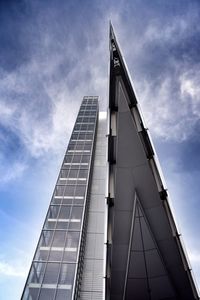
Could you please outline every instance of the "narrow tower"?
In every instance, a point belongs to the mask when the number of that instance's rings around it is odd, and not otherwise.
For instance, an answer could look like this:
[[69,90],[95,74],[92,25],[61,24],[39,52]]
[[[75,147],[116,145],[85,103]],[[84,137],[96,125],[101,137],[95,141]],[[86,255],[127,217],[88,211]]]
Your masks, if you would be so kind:
[[181,236],[177,228],[168,200],[168,194],[160,173],[155,152],[148,131],[145,127],[127,69],[117,42],[112,26],[110,26],[110,82],[109,105],[109,135],[108,144],[109,176],[108,180],[109,186],[108,198],[109,202],[108,226],[107,277],[107,299],[136,299],[140,300],[147,299],[151,300],[162,299],[199,299],[189,265],[181,241]]

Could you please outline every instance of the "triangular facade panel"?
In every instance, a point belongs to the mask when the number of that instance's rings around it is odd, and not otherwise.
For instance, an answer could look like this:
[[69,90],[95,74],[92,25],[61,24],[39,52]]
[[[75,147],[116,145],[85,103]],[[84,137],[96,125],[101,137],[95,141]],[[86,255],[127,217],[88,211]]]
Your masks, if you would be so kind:
[[[111,248],[113,247],[113,260],[111,255],[110,279],[111,284],[110,299],[156,299],[198,299],[196,289],[174,220],[168,201],[168,196],[159,173],[152,144],[147,130],[144,125],[128,72],[111,26],[110,37],[110,99],[109,103],[110,121],[110,142],[108,148],[110,168],[110,177],[114,177],[114,193],[113,198],[114,206],[110,207],[112,217],[109,221],[113,229],[113,234],[110,240]],[[115,248],[122,248],[126,249],[116,257]],[[137,193],[138,199],[134,198]],[[122,259],[123,263],[118,263]]]

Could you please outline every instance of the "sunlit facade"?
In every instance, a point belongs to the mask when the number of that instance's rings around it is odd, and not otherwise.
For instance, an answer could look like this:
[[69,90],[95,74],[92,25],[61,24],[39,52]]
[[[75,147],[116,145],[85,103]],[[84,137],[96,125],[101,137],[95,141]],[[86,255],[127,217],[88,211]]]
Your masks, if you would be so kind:
[[107,113],[99,113],[97,96],[84,96],[58,178],[24,290],[22,300],[148,300],[174,300],[178,299],[185,300],[199,299],[197,290],[188,260],[182,245],[181,236],[178,230],[170,207],[167,190],[163,180],[155,151],[148,131],[145,127],[133,86],[115,36],[112,27],[110,27],[110,63],[109,86],[109,100]]
[[91,179],[91,166],[94,154],[94,144],[96,136],[98,112],[98,97],[84,97],[77,118],[61,168],[60,172],[44,224],[28,278],[22,299],[72,299],[78,288],[77,278],[80,274],[83,267],[82,264],[85,242],[91,236],[90,232],[86,235],[87,228],[86,230],[86,217],[90,198],[94,196],[89,191],[89,182]]

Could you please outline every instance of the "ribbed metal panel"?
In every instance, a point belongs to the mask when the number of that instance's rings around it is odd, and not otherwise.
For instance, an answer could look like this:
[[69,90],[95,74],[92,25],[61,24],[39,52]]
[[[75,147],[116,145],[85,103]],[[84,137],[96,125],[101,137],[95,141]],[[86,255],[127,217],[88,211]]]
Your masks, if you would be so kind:
[[102,293],[96,292],[81,292],[81,297],[80,295],[81,300],[93,300],[91,299],[101,300],[103,296]]
[[103,234],[88,233],[87,236],[86,243],[85,254],[85,258],[94,259],[102,259],[103,247],[103,243],[104,239]]
[[104,202],[104,196],[100,195],[96,195],[92,196],[91,194],[90,207],[92,212],[93,211],[104,212],[104,208],[105,210],[104,205],[105,207]]
[[[90,212],[90,214],[89,219],[90,217],[88,224],[88,232],[92,233],[96,232],[97,233],[103,233],[104,225],[104,214],[101,212]],[[104,199],[101,200],[104,201]]]
[[84,258],[84,262],[82,274],[82,279],[80,291],[80,300],[94,300],[103,299],[103,280],[104,258],[104,235],[105,205],[105,189],[106,167],[106,146],[105,142],[106,128],[106,120],[101,120],[98,125],[97,134],[97,138],[95,148],[95,152],[93,173],[91,182],[91,186],[89,203],[90,203],[88,211],[88,220],[86,232],[86,238]]
[[97,291],[101,292],[102,290],[102,279],[103,273],[102,260],[92,259],[85,259],[84,264],[84,273],[82,285],[83,285],[85,291]]

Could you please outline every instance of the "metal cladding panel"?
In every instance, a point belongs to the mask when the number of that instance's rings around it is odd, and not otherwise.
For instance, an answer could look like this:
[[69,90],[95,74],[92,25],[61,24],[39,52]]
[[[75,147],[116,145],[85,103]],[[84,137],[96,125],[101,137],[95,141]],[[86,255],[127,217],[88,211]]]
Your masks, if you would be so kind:
[[[98,211],[103,213],[105,209],[105,203],[106,202],[102,201],[102,195],[90,195],[90,200],[91,198],[90,205],[91,211]],[[105,174],[104,175],[105,177]]]
[[95,299],[98,300],[102,300],[103,296],[103,294],[99,292],[81,292],[80,295],[80,299],[85,300],[91,300]]
[[93,171],[91,180],[90,185],[91,186],[89,196],[88,219],[86,231],[86,238],[84,256],[84,262],[82,274],[82,279],[80,289],[80,300],[89,299],[94,300],[99,299],[103,300],[103,285],[104,253],[104,231],[105,209],[105,198],[106,176],[106,129],[106,120],[99,120],[96,139],[95,148],[95,153],[93,165]]
[[144,150],[142,144],[138,142],[139,135],[137,131],[136,130],[130,111],[126,112],[118,112],[117,119],[117,154],[117,167],[121,167],[126,168],[124,167],[133,168],[142,165],[146,163],[146,158],[144,154]]
[[82,281],[82,285],[84,288],[85,289],[82,288],[81,291],[95,292],[102,292],[102,283],[103,273],[102,262],[101,260],[93,259],[85,259],[84,266],[84,273]]
[[104,240],[103,235],[104,234],[91,233],[87,233],[87,240],[85,252],[85,258],[92,259],[102,259],[103,247]]
[[103,234],[104,232],[104,212],[100,212],[94,211],[96,212],[90,212],[89,220],[87,232],[90,233],[99,233]]
[[[178,248],[175,242],[169,220],[160,197],[155,179],[149,163],[132,115],[130,110],[125,112],[125,104],[121,113],[120,108],[121,103],[118,103],[116,143],[116,164],[114,165],[115,173],[115,183],[114,216],[113,237],[112,241],[113,249],[117,246],[123,246],[127,249],[132,237],[131,229],[133,209],[134,192],[137,191],[140,201],[157,245],[159,241],[168,240],[172,240],[175,245],[172,255],[175,259],[175,268],[179,278],[182,277],[182,285],[179,286],[173,269],[170,269],[170,258],[165,252],[161,253],[162,257],[162,263],[160,257],[161,248],[157,251],[157,246],[147,252],[144,260],[144,254],[136,251],[126,252],[119,255],[118,259],[122,258],[125,263],[117,273],[123,278],[123,289],[120,289],[120,294],[122,298],[125,293],[127,299],[138,296],[138,287],[132,287],[133,280],[138,279],[141,285],[147,286],[146,293],[143,289],[140,299],[145,299],[151,294],[152,299],[159,299],[158,295],[163,295],[161,297],[178,297],[181,295],[182,299],[187,299],[182,291],[190,289],[188,280],[184,268]],[[118,266],[118,260],[113,258],[111,270],[111,298],[117,295],[116,290],[120,288],[116,286],[115,277]],[[139,226],[143,228],[143,244],[144,250],[152,242],[149,238],[149,234],[144,225],[144,221],[142,218]],[[141,239],[138,235],[138,239],[135,243],[138,248],[141,244]],[[159,284],[159,289],[156,284]],[[127,260],[129,256],[129,263]]]
[[109,102],[110,114],[110,131],[108,147],[109,175],[110,192],[113,196],[112,205],[109,209],[109,218],[108,223],[110,228],[110,251],[108,251],[108,258],[111,263],[107,283],[107,289],[110,300],[117,299],[129,300],[136,299],[142,300],[149,299],[153,300],[162,299],[198,299],[198,294],[192,277],[189,270],[189,266],[180,241],[175,223],[168,202],[167,193],[164,189],[160,174],[159,174],[154,152],[148,133],[144,126],[127,70],[111,27],[110,46],[110,98]]

